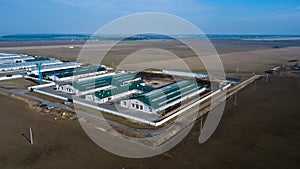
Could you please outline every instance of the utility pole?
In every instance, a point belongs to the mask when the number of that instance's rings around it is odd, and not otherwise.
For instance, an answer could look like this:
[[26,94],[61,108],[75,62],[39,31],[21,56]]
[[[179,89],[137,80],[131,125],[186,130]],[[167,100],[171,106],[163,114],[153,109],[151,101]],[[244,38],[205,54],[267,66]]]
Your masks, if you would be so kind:
[[33,136],[32,129],[33,128],[29,127],[30,140],[30,144],[33,144]]
[[203,115],[200,119],[200,133],[202,131],[203,127]]
[[268,72],[266,75],[265,81],[268,82]]
[[238,105],[237,104],[237,93],[235,93],[235,95],[234,106]]

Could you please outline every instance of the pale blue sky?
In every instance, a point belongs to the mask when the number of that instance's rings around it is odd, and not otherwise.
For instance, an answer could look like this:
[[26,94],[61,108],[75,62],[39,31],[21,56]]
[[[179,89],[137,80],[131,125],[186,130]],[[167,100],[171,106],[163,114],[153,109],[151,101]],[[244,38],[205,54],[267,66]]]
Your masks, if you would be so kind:
[[211,34],[300,34],[300,0],[106,0],[108,1],[100,0],[0,0],[0,18],[1,22],[0,33],[93,33],[107,23],[122,16],[138,12],[163,12],[173,14],[188,20],[197,26],[206,33]]

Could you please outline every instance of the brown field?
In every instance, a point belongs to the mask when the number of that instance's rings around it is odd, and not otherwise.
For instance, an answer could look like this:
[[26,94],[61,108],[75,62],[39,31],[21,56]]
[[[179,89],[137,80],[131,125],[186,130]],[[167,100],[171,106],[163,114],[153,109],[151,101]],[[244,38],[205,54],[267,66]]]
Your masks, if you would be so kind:
[[[228,168],[232,169],[251,168],[299,168],[300,148],[300,119],[299,108],[300,78],[279,76],[270,76],[269,82],[258,81],[254,92],[252,84],[238,93],[238,106],[233,106],[233,98],[227,101],[224,115],[214,135],[205,144],[198,144],[199,124],[196,124],[187,137],[178,145],[168,152],[151,158],[141,159],[132,159],[120,157],[107,152],[92,142],[84,132],[77,120],[53,120],[56,115],[49,113],[44,113],[34,105],[38,104],[5,94],[0,94],[0,137],[0,169],[13,169],[17,168],[28,169],[66,168],[79,169],[85,168],[96,169],[113,169],[120,168],[131,169],[170,168],[174,169],[191,168]],[[219,54],[226,71],[234,76],[244,76],[234,73],[238,67],[242,73],[250,74],[252,72],[260,73],[276,65],[285,64],[291,59],[300,59],[300,41],[271,41],[265,42],[213,40],[213,43]],[[75,61],[82,45],[81,43],[61,42],[12,42],[8,43],[0,42],[0,51],[17,52],[26,53],[41,56],[47,56],[66,60]],[[173,58],[157,56],[151,53],[144,53],[144,58],[148,58],[147,63],[166,67],[167,64],[176,70],[182,67],[173,67],[177,62]],[[133,51],[141,45],[133,42],[123,45],[120,51],[114,51],[114,55],[105,61],[108,65],[119,63],[120,58],[125,57],[121,50]],[[181,59],[196,71],[203,71],[203,66],[194,58],[186,56]],[[98,52],[110,42],[104,42],[99,44],[89,46],[87,51],[96,56]],[[34,145],[30,145],[27,140],[22,134],[28,137],[28,126],[32,126],[35,140]],[[18,84],[14,83],[12,88],[22,88],[32,84],[23,81]],[[133,68],[137,64],[145,64],[142,59],[128,66]],[[13,84],[0,84],[3,88]],[[146,45],[155,46],[152,42],[147,42]],[[67,48],[72,45],[74,49]]]
[[20,79],[14,79],[10,80],[0,81],[0,86],[1,88],[10,89],[27,89],[27,87],[34,86],[34,85],[38,85],[39,84],[35,81],[30,79],[18,78]]
[[[296,40],[284,41],[255,41],[212,40],[212,42],[220,56],[222,62],[226,72],[234,72],[238,68],[240,72],[249,73],[255,72],[260,73],[277,65],[287,64],[287,61],[291,59],[300,59],[300,41]],[[159,48],[162,46],[166,49],[178,54],[182,60],[181,61],[166,53],[162,54],[155,50],[145,51],[130,57],[121,67],[134,69],[151,67],[180,70],[185,69],[183,63],[187,64],[192,70],[200,72],[206,71],[203,65],[197,58],[192,57],[182,45],[175,42],[149,41],[142,41],[140,42],[126,42],[121,44],[119,48],[113,50],[109,56],[102,61],[103,64],[115,66],[124,58],[127,57],[126,52],[130,53],[143,48]],[[70,44],[70,42],[61,42],[55,45],[51,44],[47,44],[44,42],[39,45],[36,45],[39,43],[33,43],[37,46],[31,46],[26,43],[22,46],[15,47],[19,43],[0,43],[0,51],[5,51],[51,57],[71,61],[77,61],[91,63],[99,62],[99,55],[104,53],[107,46],[110,46],[111,42],[107,41],[87,45],[83,60],[77,58],[83,45],[79,43],[74,44]],[[191,43],[197,43],[200,49],[202,49],[204,53],[207,52],[204,47],[201,47],[202,41],[191,41]],[[69,48],[69,46],[73,46],[76,48]],[[202,56],[206,58],[210,56]]]
[[[199,133],[199,123],[195,126],[187,137],[177,146],[168,152],[155,157],[144,159],[131,159],[119,157],[103,150],[95,145],[82,130],[77,120],[62,120],[54,121],[51,115],[41,115],[37,110],[29,108],[26,103],[13,97],[2,94],[0,98],[1,106],[0,117],[0,136],[2,136],[0,143],[0,159],[1,169],[11,169],[20,168],[25,169],[40,168],[44,169],[51,168],[65,168],[80,169],[84,168],[97,169],[129,168],[133,169],[152,168],[239,168],[284,168],[295,169],[299,167],[300,134],[299,111],[299,101],[297,93],[300,93],[300,78],[276,77],[270,77],[269,82],[265,82],[261,80],[257,83],[255,92],[251,85],[241,91],[238,95],[238,105],[233,107],[233,99],[227,101],[224,115],[218,128],[212,137],[205,144],[197,144]],[[34,145],[30,145],[22,133],[28,136],[28,126],[32,126],[34,134],[35,141]]]

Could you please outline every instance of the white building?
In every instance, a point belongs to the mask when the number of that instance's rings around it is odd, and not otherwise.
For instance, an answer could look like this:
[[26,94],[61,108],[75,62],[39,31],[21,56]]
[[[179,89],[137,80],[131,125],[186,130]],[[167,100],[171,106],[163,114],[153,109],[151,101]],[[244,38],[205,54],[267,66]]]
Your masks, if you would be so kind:
[[[57,89],[67,93],[69,93],[77,95],[85,95],[90,93],[94,93],[98,91],[102,91],[104,90],[118,88],[122,85],[130,84],[141,80],[142,79],[134,74],[126,72],[127,73],[122,73],[106,75],[98,76],[98,78],[86,78],[86,80],[78,80],[72,83],[65,84],[61,85],[57,84]],[[96,100],[98,99],[94,99],[92,100]]]
[[27,60],[30,60],[35,59],[34,57],[30,56],[20,56],[19,54],[19,57],[12,57],[4,58],[0,57],[0,62],[1,64],[10,63],[14,63],[23,62]]
[[[64,62],[60,63],[51,65],[48,65],[42,66],[41,72],[43,73],[46,72],[50,72],[59,70],[63,70],[75,68],[80,67],[80,64],[75,62]],[[33,75],[38,76],[38,72],[39,74],[37,67],[30,67],[29,69],[28,67],[27,74],[29,75]]]
[[101,75],[107,73],[106,67],[103,65],[92,65],[92,66],[76,68],[67,69],[50,72],[43,73],[44,76],[48,79],[54,81],[73,81],[82,78]]
[[38,63],[42,63],[42,65],[49,65],[62,63],[61,61],[53,59],[41,58],[36,58],[34,59],[26,60],[26,61],[18,63],[1,64],[0,65],[0,71],[10,71],[15,70],[26,69],[34,67],[36,67],[37,62]]
[[123,100],[120,102],[121,106],[146,112],[149,113],[160,113],[165,112],[165,110],[180,103],[185,100],[195,97],[200,94],[204,92],[206,89],[204,86],[200,85],[193,81],[189,80],[185,80],[185,81],[178,82],[146,93],[133,97],[129,99]]

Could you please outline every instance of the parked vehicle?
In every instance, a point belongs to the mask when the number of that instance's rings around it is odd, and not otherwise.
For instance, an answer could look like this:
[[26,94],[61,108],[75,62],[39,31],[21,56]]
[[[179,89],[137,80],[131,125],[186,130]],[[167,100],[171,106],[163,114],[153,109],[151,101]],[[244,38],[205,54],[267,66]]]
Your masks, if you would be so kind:
[[42,103],[38,105],[40,106],[38,107],[46,108],[47,106],[47,104],[43,103]]
[[70,102],[66,101],[62,103],[65,105],[70,105],[72,103]]
[[48,108],[46,109],[50,110],[55,108],[56,107],[50,105],[46,107]]

